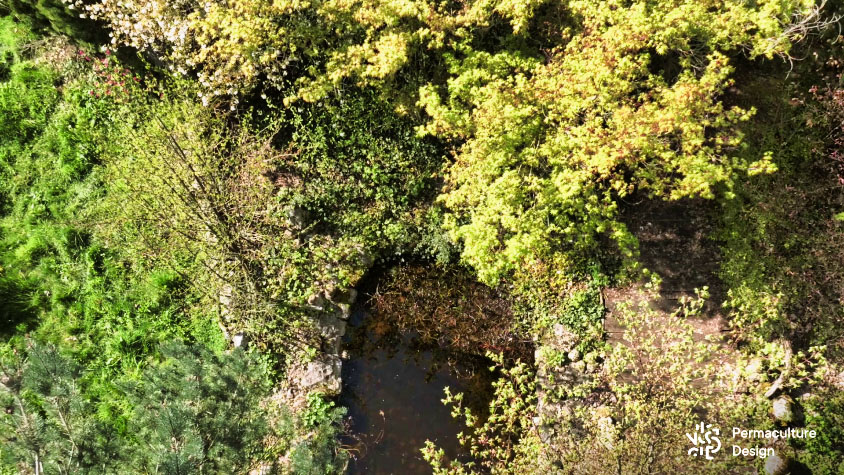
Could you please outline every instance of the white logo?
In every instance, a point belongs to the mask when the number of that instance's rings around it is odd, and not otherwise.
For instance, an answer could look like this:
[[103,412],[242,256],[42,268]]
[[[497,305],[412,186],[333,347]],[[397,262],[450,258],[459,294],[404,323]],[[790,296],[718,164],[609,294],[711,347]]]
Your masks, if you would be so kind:
[[688,454],[695,456],[703,455],[708,460],[713,460],[712,454],[717,453],[721,447],[721,440],[716,436],[720,434],[720,430],[709,424],[704,425],[702,421],[695,426],[695,431],[693,435],[688,433],[686,435],[693,445],[695,446],[689,449]]

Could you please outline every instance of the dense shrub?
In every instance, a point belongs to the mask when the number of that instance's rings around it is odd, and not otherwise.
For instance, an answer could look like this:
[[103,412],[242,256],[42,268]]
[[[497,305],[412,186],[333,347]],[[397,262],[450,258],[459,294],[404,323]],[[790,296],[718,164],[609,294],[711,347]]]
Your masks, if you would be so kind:
[[803,346],[824,344],[840,354],[840,344],[833,329],[841,324],[840,306],[844,295],[841,246],[844,235],[838,214],[844,207],[844,169],[840,155],[842,146],[840,89],[836,86],[814,86],[811,91],[776,85],[776,78],[762,77],[747,89],[760,107],[760,118],[748,125],[748,155],[763,149],[777,150],[772,156],[778,171],[770,176],[758,176],[737,185],[735,199],[724,201],[723,224],[718,236],[723,242],[724,260],[721,267],[721,276],[728,285],[728,305],[732,310],[732,323],[738,338],[759,345],[777,338],[788,338]]
[[73,356],[75,363],[86,368],[86,397],[102,406],[98,409],[112,414],[109,423],[119,429],[126,423],[125,398],[114,387],[119,378],[134,374],[157,349],[158,342],[175,337],[204,342],[216,348],[221,342],[215,322],[208,313],[188,318],[183,309],[192,299],[180,277],[137,265],[115,249],[106,248],[93,235],[92,216],[103,195],[102,173],[98,165],[103,151],[109,147],[110,130],[119,114],[112,99],[89,94],[92,84],[87,77],[67,81],[61,90],[55,87],[57,69],[22,60],[13,66],[10,80],[0,85],[0,131],[0,194],[4,202],[0,219],[0,263],[6,307],[15,317],[4,322],[3,332],[29,332],[39,341],[51,342]]
[[[751,56],[787,55],[790,44],[807,33],[805,18],[814,18],[811,2],[726,2],[715,7],[683,2],[646,3],[568,2],[556,9],[540,8],[542,2],[471,2],[461,9],[420,0],[401,3],[275,2],[271,6],[245,0],[226,5],[160,1],[152,9],[145,4],[105,0],[85,7],[87,12],[112,24],[117,41],[161,54],[183,75],[196,71],[205,96],[237,96],[254,88],[260,77],[280,91],[293,82],[298,96],[314,102],[354,84],[377,86],[404,113],[416,99],[430,118],[424,131],[457,140],[457,156],[449,172],[443,202],[449,211],[444,224],[464,246],[463,259],[489,284],[519,267],[550,259],[559,268],[573,267],[578,255],[595,250],[597,234],[611,235],[631,258],[634,239],[616,219],[617,199],[638,190],[658,197],[713,196],[713,186],[730,184],[743,173],[768,170],[767,159],[739,160],[735,152],[740,140],[733,127],[750,116],[751,111],[724,105],[718,98],[731,83],[730,56],[744,50]],[[561,31],[540,36],[540,45],[530,44],[528,33],[536,33],[553,17]]]
[[51,345],[30,345],[24,349],[3,353],[0,368],[0,396],[6,409],[2,422],[5,427],[2,437],[4,446],[2,464],[16,466],[21,472],[44,473],[62,473],[117,468],[119,454],[116,433],[109,424],[93,416],[96,412],[92,401],[85,397],[81,379],[82,369],[77,362],[62,355]]
[[373,258],[400,254],[420,243],[428,221],[420,205],[431,200],[440,158],[436,144],[416,138],[410,125],[392,114],[389,108],[365,92],[325,106],[309,106],[264,116],[243,114],[238,119],[194,102],[196,88],[181,81],[150,101],[134,96],[132,106],[122,107],[122,121],[114,126],[113,145],[104,156],[107,195],[97,210],[99,235],[111,248],[119,248],[134,261],[149,267],[164,266],[189,277],[207,308],[218,308],[229,331],[249,331],[259,345],[284,346],[294,326],[302,321],[305,300],[326,285],[349,285],[363,273]]
[[288,189],[282,198],[307,211],[317,231],[340,236],[353,236],[375,255],[398,255],[414,247],[426,230],[422,229],[427,220],[422,207],[430,203],[435,195],[438,175],[444,159],[444,152],[435,140],[417,138],[411,123],[395,114],[370,88],[362,91],[351,91],[334,101],[290,110],[293,133],[290,147],[296,158],[289,161],[289,170],[302,182],[300,187]]
[[9,0],[8,5],[13,15],[30,23],[34,29],[53,33],[62,34],[82,44],[89,46],[105,42],[108,38],[107,32],[102,23],[94,21],[93,19],[82,17],[61,0]]
[[[0,399],[6,409],[0,421],[6,429],[1,436],[0,464],[36,473],[74,473],[103,472],[184,474],[213,472],[244,473],[280,450],[288,450],[294,459],[295,473],[326,473],[336,471],[343,458],[336,454],[334,440],[338,410],[314,410],[317,418],[294,420],[286,407],[276,407],[275,423],[271,425],[269,408],[261,402],[269,391],[268,367],[256,355],[237,350],[227,353],[214,352],[205,347],[174,342],[162,345],[160,360],[150,364],[137,379],[122,384],[134,411],[127,432],[118,432],[85,394],[85,368],[50,345],[39,344],[29,341],[25,346],[3,354],[0,363]],[[296,431],[304,429],[321,433],[305,442],[295,442]]]
[[130,397],[135,413],[130,426],[137,448],[132,456],[133,460],[130,464],[137,471],[162,471],[166,473],[243,472],[262,457],[263,439],[268,434],[268,422],[259,402],[269,391],[268,372],[255,357],[240,350],[219,354],[200,347],[169,344],[162,348],[163,363],[148,368],[130,391]]

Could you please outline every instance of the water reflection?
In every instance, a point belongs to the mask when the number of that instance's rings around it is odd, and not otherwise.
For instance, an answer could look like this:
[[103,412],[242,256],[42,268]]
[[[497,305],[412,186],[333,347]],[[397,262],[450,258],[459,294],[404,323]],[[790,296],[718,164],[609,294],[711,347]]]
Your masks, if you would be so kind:
[[371,315],[361,307],[352,315],[351,327],[344,346],[351,356],[343,365],[344,385],[340,403],[348,407],[350,436],[344,442],[351,447],[353,457],[349,474],[407,474],[430,473],[431,469],[422,458],[420,448],[430,439],[451,458],[466,459],[466,455],[455,435],[466,428],[462,422],[451,417],[449,407],[442,405],[443,390],[447,385],[454,392],[465,392],[469,406],[482,411],[490,397],[492,374],[488,370],[489,361],[475,356],[450,353],[448,349],[424,343],[416,334],[399,331],[386,316]]

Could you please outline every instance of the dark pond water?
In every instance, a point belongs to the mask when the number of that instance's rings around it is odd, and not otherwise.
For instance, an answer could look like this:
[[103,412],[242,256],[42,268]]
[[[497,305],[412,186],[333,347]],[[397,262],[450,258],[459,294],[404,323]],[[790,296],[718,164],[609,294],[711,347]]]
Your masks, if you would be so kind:
[[350,328],[343,346],[350,356],[343,364],[343,390],[339,402],[349,409],[347,423],[351,433],[343,442],[352,448],[353,459],[350,464],[349,474],[416,474],[431,473],[430,467],[422,458],[420,450],[428,439],[444,449],[449,458],[466,459],[466,454],[459,445],[456,434],[466,428],[463,422],[451,417],[449,408],[441,403],[446,385],[454,392],[464,392],[469,406],[482,411],[491,396],[491,376],[488,360],[469,355],[455,354],[444,348],[423,344],[417,334],[399,331],[387,317],[374,315],[360,304],[350,319]]

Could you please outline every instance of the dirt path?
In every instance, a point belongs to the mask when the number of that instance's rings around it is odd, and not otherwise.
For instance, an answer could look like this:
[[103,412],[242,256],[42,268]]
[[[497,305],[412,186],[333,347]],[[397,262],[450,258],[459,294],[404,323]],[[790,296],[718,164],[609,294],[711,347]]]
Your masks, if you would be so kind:
[[672,318],[671,314],[679,307],[681,297],[696,298],[695,289],[708,287],[710,296],[700,314],[688,320],[694,329],[695,339],[703,339],[709,336],[716,338],[723,350],[719,356],[725,363],[734,359],[732,354],[734,350],[725,340],[727,324],[721,305],[725,297],[723,287],[717,275],[720,259],[718,244],[709,237],[713,228],[712,217],[716,204],[707,200],[682,200],[673,202],[655,201],[646,201],[630,207],[621,218],[640,242],[640,261],[643,266],[661,277],[662,283],[657,292],[645,288],[644,282],[632,284],[622,288],[605,289],[604,296],[608,311],[604,326],[610,343],[619,342],[624,329],[618,324],[616,308],[620,302],[630,302],[636,305],[643,301],[648,301],[649,305],[658,315],[657,324],[662,319]]

